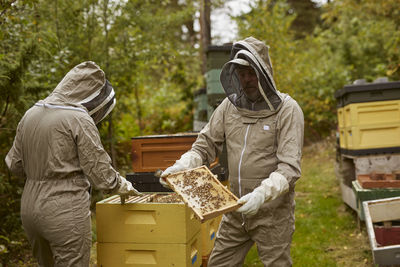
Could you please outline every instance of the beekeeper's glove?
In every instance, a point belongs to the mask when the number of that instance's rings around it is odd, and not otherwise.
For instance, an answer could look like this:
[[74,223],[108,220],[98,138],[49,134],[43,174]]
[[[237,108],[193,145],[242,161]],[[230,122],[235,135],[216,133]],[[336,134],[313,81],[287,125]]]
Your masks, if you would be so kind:
[[285,193],[289,190],[289,185],[285,177],[279,173],[274,172],[270,174],[269,178],[262,181],[261,185],[254,189],[251,193],[247,194],[239,199],[238,202],[240,204],[245,204],[238,209],[237,208],[237,212],[240,212],[246,215],[250,215],[251,216],[256,214],[261,206],[264,202],[272,200]]
[[188,151],[182,155],[180,159],[175,162],[175,164],[169,167],[163,172],[162,173],[160,178],[159,181],[163,186],[169,189],[170,188],[168,184],[166,182],[164,178],[170,174],[175,173],[180,171],[184,171],[193,168],[200,167],[202,164],[202,160],[199,154],[193,151]]
[[127,198],[130,196],[137,196],[144,195],[138,191],[132,186],[131,182],[130,182],[123,177],[121,177],[121,182],[119,187],[117,191],[117,194],[119,194],[121,199],[121,203],[124,204],[126,198]]

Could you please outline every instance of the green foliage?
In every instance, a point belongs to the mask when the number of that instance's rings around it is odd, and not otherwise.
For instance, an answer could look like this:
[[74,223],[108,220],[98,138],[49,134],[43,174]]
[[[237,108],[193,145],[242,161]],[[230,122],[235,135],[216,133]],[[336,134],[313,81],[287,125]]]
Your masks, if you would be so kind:
[[119,67],[123,61],[127,68],[120,68],[116,66],[112,74],[114,87],[121,87],[123,96],[116,112],[122,119],[120,133],[125,139],[136,135],[156,133],[170,133],[187,130],[191,120],[192,92],[198,88],[200,79],[197,51],[190,42],[191,37],[182,32],[182,25],[193,20],[194,8],[191,1],[187,2],[185,6],[176,4],[167,5],[163,2],[159,5],[155,5],[153,1],[129,1],[122,11],[123,16],[118,17],[115,22],[115,32],[110,33],[115,37],[114,53],[110,64],[116,63]]
[[311,0],[288,0],[287,2],[289,3],[291,8],[288,11],[289,14],[296,13],[296,18],[291,25],[291,29],[295,32],[295,38],[303,38],[313,33],[315,27],[321,23],[320,14],[321,16],[322,11],[318,4]]

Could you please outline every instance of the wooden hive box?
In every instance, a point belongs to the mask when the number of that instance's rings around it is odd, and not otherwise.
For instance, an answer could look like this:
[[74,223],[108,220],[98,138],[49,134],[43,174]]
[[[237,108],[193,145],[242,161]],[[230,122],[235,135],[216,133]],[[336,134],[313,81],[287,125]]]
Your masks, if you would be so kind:
[[[389,198],[363,202],[367,229],[372,252],[375,264],[394,266],[400,266],[400,241],[398,228],[392,225],[392,223],[396,223],[400,221],[400,197]],[[387,231],[391,232],[388,244],[384,244],[384,242],[380,241],[383,244],[379,244],[379,239],[377,235],[380,231],[376,232],[378,223],[383,223]]]
[[134,172],[154,172],[160,169],[163,170],[172,165],[186,152],[191,148],[198,135],[197,133],[181,133],[183,134],[159,135],[140,136],[132,138],[132,149],[131,153],[132,159],[132,168]]
[[241,206],[237,202],[237,197],[224,186],[205,165],[200,167],[171,174],[166,177],[166,181],[172,189],[182,197],[182,198],[194,212],[201,222],[214,218],[224,213],[235,210]]

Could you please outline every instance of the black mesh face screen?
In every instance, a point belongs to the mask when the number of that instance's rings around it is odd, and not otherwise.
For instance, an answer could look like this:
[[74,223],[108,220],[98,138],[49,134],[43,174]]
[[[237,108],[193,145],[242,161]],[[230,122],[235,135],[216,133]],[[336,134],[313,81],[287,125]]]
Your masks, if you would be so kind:
[[[242,108],[254,111],[265,110],[269,110],[274,111],[278,109],[282,101],[275,86],[272,75],[272,69],[269,58],[267,46],[255,48],[254,45],[254,39],[249,38],[250,44],[244,40],[233,44],[230,56],[231,60],[223,66],[220,77],[220,80],[227,96],[236,107]],[[247,82],[241,81],[237,69],[245,67],[243,66],[248,66],[252,67],[257,75],[258,83],[257,85],[248,85]],[[258,52],[258,51],[262,51],[263,59]],[[254,88],[258,89],[259,93],[255,92]]]
[[113,88],[111,84],[107,79],[106,82],[104,86],[100,89],[100,94],[95,97],[91,100],[87,102],[81,104],[84,106],[88,109],[89,114],[91,115],[94,120],[96,124],[100,121],[111,111],[108,110],[113,108],[113,104],[115,100],[115,94]]
[[113,89],[109,81],[107,79],[106,82],[102,89],[101,88],[100,94],[88,102],[81,104],[84,106],[88,109],[89,113],[91,113],[91,111],[103,103],[106,99],[113,91]]
[[281,101],[276,91],[260,69],[252,63],[251,59],[245,59],[250,62],[250,66],[254,69],[257,75],[259,84],[258,89],[260,92],[260,98],[256,100],[252,100],[248,98],[244,92],[240,79],[238,69],[242,67],[235,63],[229,62],[225,64],[221,72],[220,80],[223,87],[227,96],[234,105],[240,108],[257,111],[260,110],[269,110],[278,108]]
[[113,98],[109,101],[108,101],[106,105],[99,110],[93,114],[91,116],[97,125],[102,119],[103,120],[106,115],[110,112],[109,109],[112,108],[114,103],[115,97],[111,97]]

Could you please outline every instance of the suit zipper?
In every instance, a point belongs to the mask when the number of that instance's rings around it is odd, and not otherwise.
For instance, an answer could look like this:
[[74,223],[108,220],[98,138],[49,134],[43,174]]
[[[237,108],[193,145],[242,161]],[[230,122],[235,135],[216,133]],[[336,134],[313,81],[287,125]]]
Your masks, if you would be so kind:
[[[250,126],[250,124],[248,124],[246,131],[246,133],[244,139],[244,145],[241,154],[239,162],[238,171],[238,177],[239,193],[239,197],[242,197],[241,182],[241,168],[243,156],[247,145],[247,138]],[[244,216],[242,213],[242,217],[243,223],[242,221],[242,226],[244,226],[245,221]]]

